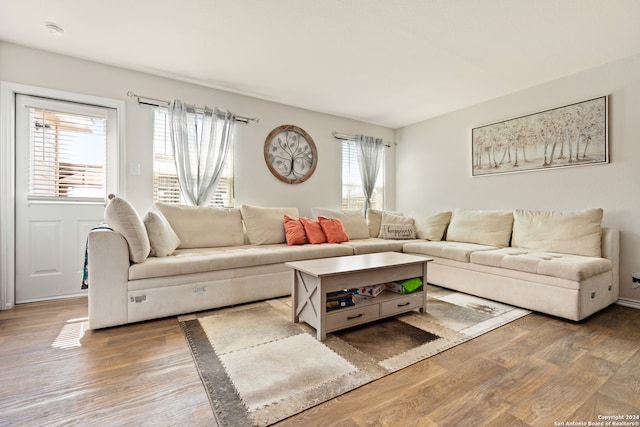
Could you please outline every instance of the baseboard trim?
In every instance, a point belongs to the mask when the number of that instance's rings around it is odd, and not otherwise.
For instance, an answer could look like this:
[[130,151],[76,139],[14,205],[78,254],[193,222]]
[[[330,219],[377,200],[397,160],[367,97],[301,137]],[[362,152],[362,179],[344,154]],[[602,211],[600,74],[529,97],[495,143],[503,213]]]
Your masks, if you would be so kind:
[[616,302],[616,304],[620,305],[637,309],[640,309],[640,301],[626,298],[619,298]]

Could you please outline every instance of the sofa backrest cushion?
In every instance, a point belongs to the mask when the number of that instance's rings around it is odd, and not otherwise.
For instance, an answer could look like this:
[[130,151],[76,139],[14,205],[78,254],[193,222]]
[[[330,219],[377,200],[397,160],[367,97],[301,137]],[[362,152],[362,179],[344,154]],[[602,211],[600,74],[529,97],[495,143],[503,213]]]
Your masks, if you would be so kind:
[[254,245],[285,243],[286,239],[284,225],[284,215],[288,215],[291,217],[299,217],[299,210],[295,207],[260,207],[248,205],[242,205],[240,209],[250,243]]
[[128,244],[130,260],[135,263],[139,263],[145,260],[149,256],[150,250],[150,245],[147,231],[143,222],[133,206],[127,200],[117,197],[113,197],[106,206],[104,216],[106,223],[116,231],[123,235]]
[[367,223],[369,231],[369,237],[373,237],[376,238],[380,236],[382,221],[383,212],[394,215],[403,216],[403,212],[395,211],[383,211],[375,209],[369,209],[367,212]]
[[361,210],[341,210],[315,207],[311,209],[313,216],[317,219],[321,216],[328,218],[336,218],[340,220],[346,233],[350,239],[363,239],[369,237],[369,231],[366,220]]
[[512,231],[513,221],[513,212],[501,210],[475,210],[457,209],[453,212],[447,232],[446,240],[495,246],[509,246]]
[[240,210],[236,208],[220,208],[197,206],[175,205],[156,202],[155,207],[163,214],[180,240],[179,248],[196,248],[237,246],[245,243]]
[[424,239],[432,241],[441,241],[448,226],[453,212],[444,212],[426,217],[415,216],[416,237],[420,239]]
[[517,247],[570,254],[597,257],[601,257],[601,243],[602,231],[601,224],[604,210],[597,208],[574,212],[566,212],[515,210],[514,219],[512,246]]
[[162,257],[172,254],[180,245],[180,239],[172,228],[168,221],[160,211],[155,208],[153,208],[148,211],[143,220],[145,226],[147,231],[151,248],[151,256]]

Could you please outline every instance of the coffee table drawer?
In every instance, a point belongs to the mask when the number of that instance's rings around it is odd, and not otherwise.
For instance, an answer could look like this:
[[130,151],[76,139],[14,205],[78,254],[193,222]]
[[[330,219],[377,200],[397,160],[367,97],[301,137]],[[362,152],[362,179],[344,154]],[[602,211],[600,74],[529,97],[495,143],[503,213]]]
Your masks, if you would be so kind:
[[389,301],[382,302],[380,305],[380,316],[382,317],[389,316],[417,308],[421,308],[423,305],[423,292],[409,294]]
[[375,320],[379,318],[379,305],[375,304],[361,307],[339,309],[326,315],[326,325],[327,331],[331,331],[346,328]]

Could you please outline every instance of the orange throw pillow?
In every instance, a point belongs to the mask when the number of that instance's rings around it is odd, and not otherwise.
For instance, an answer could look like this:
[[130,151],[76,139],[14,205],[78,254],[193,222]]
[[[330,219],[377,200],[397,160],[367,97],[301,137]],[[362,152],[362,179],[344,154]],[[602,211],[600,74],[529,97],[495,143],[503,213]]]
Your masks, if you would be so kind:
[[329,243],[337,243],[349,241],[349,237],[345,231],[342,222],[337,218],[330,218],[319,216],[318,221]]
[[286,240],[288,245],[299,245],[309,243],[306,234],[305,230],[300,220],[296,218],[291,217],[288,215],[284,215],[284,224]]
[[300,220],[303,226],[306,233],[308,239],[310,243],[315,244],[322,243],[326,243],[327,239],[318,221],[312,220],[307,218],[301,217]]

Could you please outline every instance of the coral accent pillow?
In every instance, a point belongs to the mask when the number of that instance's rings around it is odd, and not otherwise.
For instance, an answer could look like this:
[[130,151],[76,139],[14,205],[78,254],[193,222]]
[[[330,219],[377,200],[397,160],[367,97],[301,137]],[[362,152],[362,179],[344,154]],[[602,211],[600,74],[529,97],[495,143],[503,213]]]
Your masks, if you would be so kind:
[[302,217],[300,217],[300,221],[302,224],[306,233],[307,239],[310,241],[308,242],[313,244],[326,243],[327,241],[326,235],[325,235],[319,222],[317,221]]
[[341,221],[337,218],[330,218],[319,216],[318,221],[329,243],[335,243],[346,242],[350,240],[345,230]]
[[298,245],[305,244],[309,243],[304,227],[301,222],[299,218],[294,218],[288,215],[284,215],[284,227],[285,231],[286,241],[288,245]]

